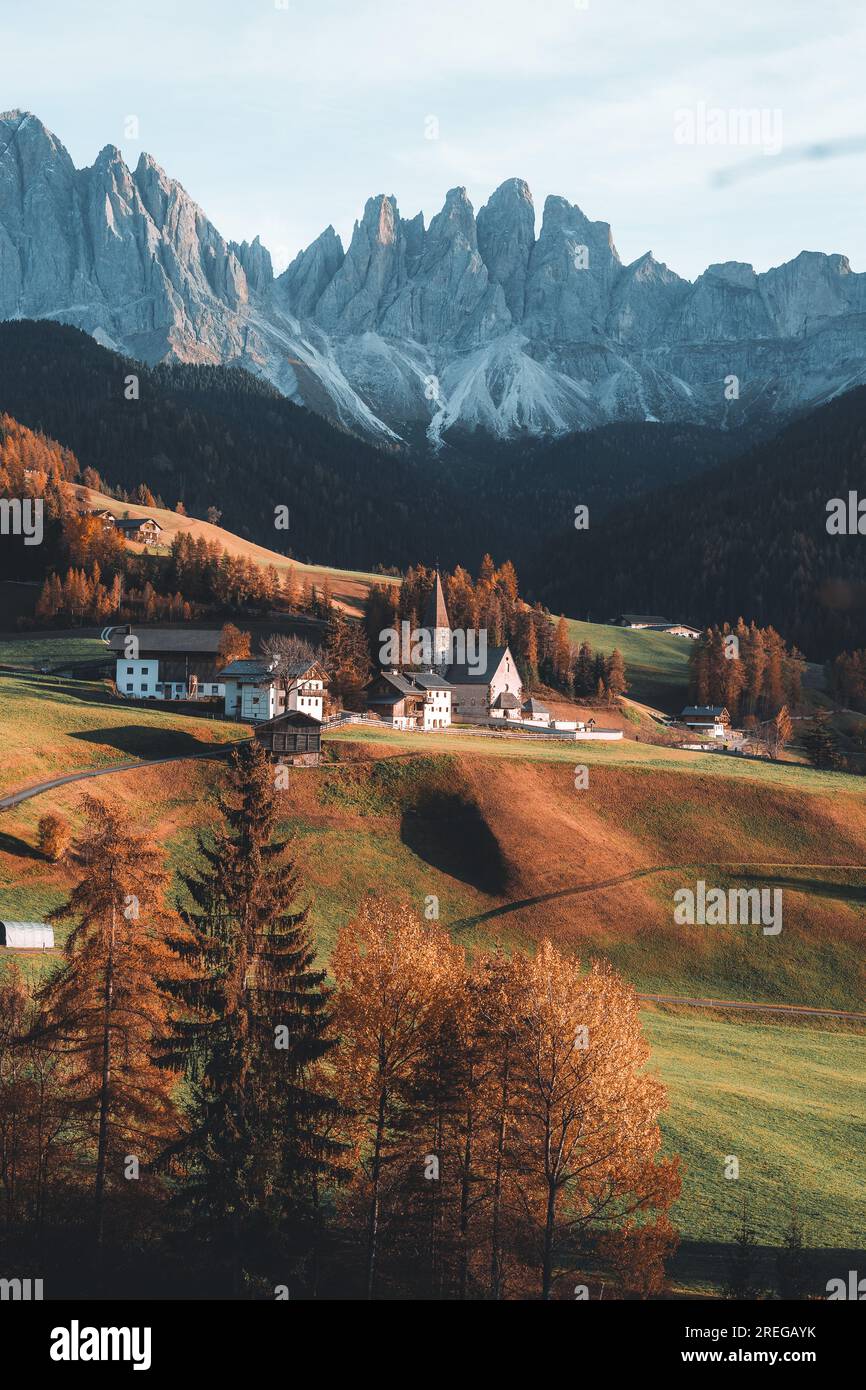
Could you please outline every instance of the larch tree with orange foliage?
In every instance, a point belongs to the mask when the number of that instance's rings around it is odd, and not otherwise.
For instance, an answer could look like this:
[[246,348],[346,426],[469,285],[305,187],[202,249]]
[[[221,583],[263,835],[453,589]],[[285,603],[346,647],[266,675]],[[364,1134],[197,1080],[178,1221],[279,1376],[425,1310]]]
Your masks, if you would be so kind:
[[661,1136],[658,1119],[667,1102],[665,1088],[645,1068],[651,1052],[642,1032],[636,993],[608,963],[595,961],[585,974],[578,959],[561,955],[547,939],[528,963],[522,1034],[517,1056],[520,1123],[519,1168],[529,1211],[539,1239],[540,1289],[543,1300],[553,1297],[558,1254],[568,1267],[569,1246],[583,1234],[595,1236],[606,1228],[620,1229],[637,1216],[647,1225],[649,1213],[663,1217],[679,1192],[678,1160],[659,1159]]
[[[374,1296],[381,1241],[383,1204],[390,1176],[406,1157],[406,1130],[417,1111],[413,1104],[420,1088],[430,1080],[432,1054],[445,1018],[458,991],[463,966],[462,953],[437,922],[421,921],[409,905],[390,903],[368,898],[354,920],[341,931],[330,963],[337,982],[336,1028],[341,1040],[334,1061],[334,1083],[340,1099],[354,1113],[353,1138],[358,1159],[351,1193],[366,1227],[365,1283],[368,1299]],[[424,1143],[436,1144],[438,1131],[434,1112],[431,1132],[429,1107],[422,1142],[414,1144],[419,1171],[426,1158]]]
[[82,874],[66,902],[50,914],[51,920],[72,922],[65,946],[65,963],[36,994],[39,1015],[30,1040],[59,1048],[69,1064],[66,1074],[67,1101],[86,1133],[94,1170],[94,1226],[97,1243],[103,1238],[106,1190],[111,1176],[122,1177],[124,1156],[132,1155],[144,1162],[176,1129],[171,1093],[177,1077],[154,1064],[155,1043],[166,1033],[173,1007],[167,985],[185,975],[186,969],[166,938],[178,935],[182,927],[165,902],[167,879],[161,850],[131,829],[123,811],[87,795],[83,800],[87,828],[75,847]]

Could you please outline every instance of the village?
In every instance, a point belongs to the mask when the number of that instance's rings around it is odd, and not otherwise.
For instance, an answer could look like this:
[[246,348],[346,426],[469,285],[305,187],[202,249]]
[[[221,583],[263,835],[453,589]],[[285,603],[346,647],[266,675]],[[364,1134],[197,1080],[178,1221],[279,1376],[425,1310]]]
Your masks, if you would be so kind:
[[[592,716],[585,720],[554,718],[548,706],[527,693],[509,645],[487,647],[484,632],[475,658],[467,657],[466,645],[451,628],[440,575],[437,571],[421,627],[412,633],[415,649],[428,657],[428,664],[420,669],[381,668],[364,689],[364,710],[328,712],[328,674],[318,657],[287,660],[264,652],[219,664],[220,629],[115,626],[102,633],[115,662],[115,687],[119,696],[133,700],[209,701],[221,706],[226,717],[254,726],[256,739],[277,755],[304,765],[318,760],[322,728],[345,722],[370,722],[406,732],[429,733],[461,725],[514,733],[528,733],[578,740],[619,741],[623,730],[600,727]],[[464,660],[451,660],[456,651]]]
[[[209,702],[229,719],[253,726],[255,738],[275,756],[304,766],[319,761],[322,729],[348,722],[381,725],[403,732],[425,734],[463,726],[508,735],[549,737],[563,740],[615,742],[623,739],[623,729],[600,725],[592,715],[584,719],[562,717],[526,690],[509,645],[487,646],[486,633],[454,631],[451,625],[440,575],[437,570],[420,627],[405,635],[402,650],[397,630],[380,633],[382,656],[401,655],[404,661],[382,666],[365,687],[363,711],[329,710],[329,675],[318,656],[288,660],[264,651],[220,664],[221,629],[119,625],[103,629],[103,640],[115,660],[114,684],[118,696],[133,701]],[[695,750],[738,743],[743,738],[723,706],[686,706],[677,719],[664,721],[701,741],[681,745]],[[697,639],[699,630],[661,618],[622,614],[615,624]]]

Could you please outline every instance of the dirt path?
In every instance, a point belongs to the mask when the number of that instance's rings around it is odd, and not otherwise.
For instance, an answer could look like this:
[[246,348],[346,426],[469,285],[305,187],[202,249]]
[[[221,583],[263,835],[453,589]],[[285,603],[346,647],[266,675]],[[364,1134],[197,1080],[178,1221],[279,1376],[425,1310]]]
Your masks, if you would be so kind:
[[[866,864],[829,864],[782,863],[775,861],[717,861],[709,863],[655,865],[633,870],[618,876],[515,901],[470,918],[461,919],[450,924],[452,930],[460,931],[525,907],[611,887],[640,878],[668,871],[744,868],[850,870],[866,872]],[[825,1017],[866,1023],[866,1013],[829,1009],[789,1003],[775,1004],[701,997],[638,993],[640,1001],[674,1004],[682,1006],[718,1010],[735,1010],[756,1013],[774,1013],[789,1017]]]
[[828,1009],[802,1005],[765,1003],[697,997],[639,993],[638,998],[644,1002],[656,1002],[719,1010],[735,1010],[751,1012],[780,1014],[784,1016],[805,1016],[828,1017],[861,1022],[866,1022],[866,1013]]
[[473,916],[450,923],[452,929],[461,930],[525,908],[581,894],[608,888],[655,874],[674,871],[742,868],[799,869],[822,869],[853,870],[866,873],[866,864],[815,863],[766,861],[707,861],[671,863],[648,866],[632,870],[608,879],[585,883],[514,901]]

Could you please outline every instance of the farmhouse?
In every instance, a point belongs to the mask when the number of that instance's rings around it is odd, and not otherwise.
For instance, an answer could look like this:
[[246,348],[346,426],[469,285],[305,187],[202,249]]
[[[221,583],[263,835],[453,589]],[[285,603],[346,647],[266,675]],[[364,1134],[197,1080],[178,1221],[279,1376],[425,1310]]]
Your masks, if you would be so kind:
[[117,654],[115,681],[118,694],[142,699],[183,700],[223,695],[222,677],[216,665],[221,632],[217,630],[185,627],[176,629],[136,628],[128,625],[112,629],[108,642],[109,649]]
[[424,730],[448,727],[451,723],[451,710],[452,690],[448,681],[434,671],[413,673],[412,680],[424,693],[423,726]]
[[451,687],[445,679],[434,672],[406,673],[387,671],[375,676],[366,689],[367,708],[387,721],[396,729],[428,730],[448,727],[451,722]]
[[259,724],[254,731],[255,741],[268,752],[274,761],[286,764],[316,766],[320,761],[322,724],[320,719],[294,709]]
[[143,518],[132,518],[114,519],[114,528],[120,532],[126,540],[135,541],[148,546],[157,543],[162,533],[162,528],[159,523],[152,518],[145,517]]
[[54,947],[54,929],[46,924],[5,920],[0,922],[0,948],[5,947],[11,949],[50,949]]
[[701,636],[700,629],[679,621],[673,621],[658,615],[628,614],[622,614],[612,620],[612,625],[638,630],[648,630],[665,632],[671,635],[686,637],[695,640]]
[[731,720],[730,715],[725,707],[717,706],[691,706],[683,708],[678,721],[689,727],[709,734],[714,737],[725,737],[730,728]]
[[261,657],[230,662],[220,673],[224,688],[225,712],[230,717],[252,722],[269,721],[289,711],[296,711],[321,722],[323,715],[324,693],[328,678],[324,668],[316,661],[301,661],[278,672],[275,659]]

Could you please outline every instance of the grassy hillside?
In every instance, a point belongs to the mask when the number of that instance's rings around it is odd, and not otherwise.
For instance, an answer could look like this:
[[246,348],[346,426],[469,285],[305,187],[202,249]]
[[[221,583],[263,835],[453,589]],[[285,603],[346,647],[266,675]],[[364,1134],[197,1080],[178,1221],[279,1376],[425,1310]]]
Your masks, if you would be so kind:
[[[284,830],[292,833],[322,957],[365,893],[409,899],[420,910],[431,893],[439,899],[440,917],[470,951],[494,943],[530,946],[547,934],[585,959],[604,953],[643,992],[862,1009],[866,981],[861,946],[866,918],[866,870],[846,866],[866,864],[866,794],[859,778],[634,744],[568,745],[449,733],[422,738],[356,728],[327,736],[322,767],[296,770],[282,796]],[[678,1284],[688,1289],[721,1278],[743,1193],[760,1241],[773,1246],[783,1233],[794,1196],[812,1243],[847,1251],[863,1245],[864,1177],[855,1094],[866,1074],[866,1038],[855,1024],[762,1021],[741,1015],[648,1007],[643,1012],[655,1067],[670,1090],[663,1126],[666,1145],[682,1155],[687,1173],[676,1217],[685,1243],[675,1266]],[[83,766],[200,747],[238,735],[237,725],[180,715],[169,707],[139,710],[112,703],[98,686],[19,676],[0,677],[7,787]],[[53,809],[79,824],[81,797],[86,789],[119,802],[165,846],[175,871],[193,865],[197,832],[213,818],[222,765],[190,760],[63,786],[0,816],[0,916],[39,920],[70,891],[71,873],[42,859],[35,848],[39,815]],[[700,877],[718,885],[783,887],[784,929],[773,939],[754,927],[690,928],[673,924],[672,892]],[[741,1158],[738,1184],[721,1176],[726,1154]],[[574,788],[574,765],[589,766],[589,789]],[[27,973],[40,974],[51,958],[28,956]]]
[[578,646],[585,641],[597,652],[608,654],[618,647],[626,663],[630,697],[667,712],[678,712],[686,702],[688,690],[688,659],[693,646],[689,639],[643,630],[633,630],[610,625],[568,619],[569,636],[573,645]]
[[[284,554],[242,538],[224,528],[193,517],[180,515],[174,511],[130,503],[122,503],[111,497],[80,485],[74,485],[74,489],[81,502],[91,509],[107,508],[117,517],[153,517],[163,529],[162,548],[167,549],[176,535],[183,532],[219,545],[230,554],[250,559],[263,568],[273,564],[282,574],[291,565],[300,579],[308,575],[313,583],[320,585],[326,577],[330,578],[334,600],[349,613],[359,613],[372,582],[383,582],[383,576],[367,572],[352,571],[291,560]],[[288,533],[274,531],[275,542],[288,538]],[[141,551],[144,546],[132,545],[133,549]],[[384,582],[399,582],[391,579]]]
[[[682,1195],[672,1214],[685,1242],[673,1266],[674,1281],[689,1287],[725,1280],[728,1248],[741,1218],[743,1200],[760,1246],[779,1247],[796,1203],[807,1246],[857,1251],[866,1245],[866,1170],[855,1090],[866,1076],[866,1037],[802,1027],[720,1021],[702,1016],[644,1011],[643,1024],[653,1049],[653,1065],[668,1088],[669,1107],[661,1122],[667,1151],[680,1154],[684,1171]],[[726,1155],[738,1157],[741,1175],[735,1181],[724,1176]],[[769,1282],[774,1274],[772,1251],[762,1261]],[[839,1260],[830,1257],[828,1273],[837,1274]]]
[[243,728],[216,715],[189,716],[172,709],[171,704],[132,705],[110,695],[102,683],[65,680],[60,676],[0,675],[0,727],[5,751],[0,767],[0,791],[9,792],[68,773],[129,761],[203,752],[215,744],[234,741],[246,734]]

